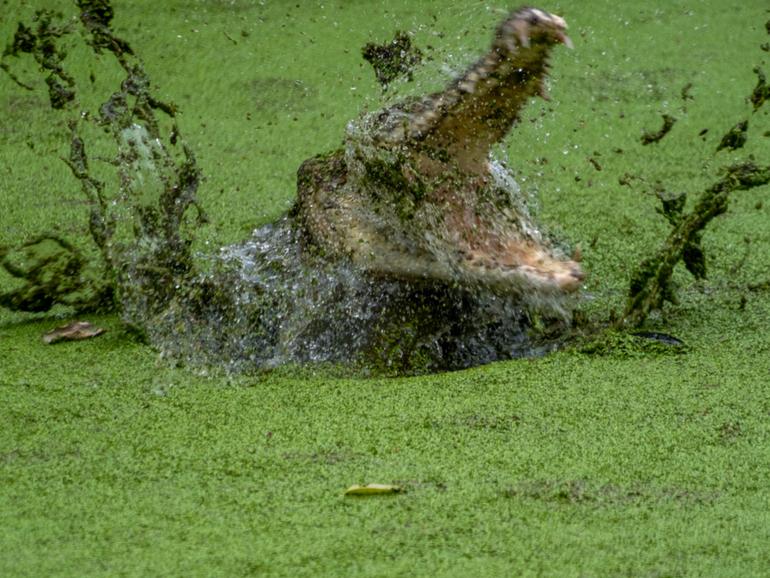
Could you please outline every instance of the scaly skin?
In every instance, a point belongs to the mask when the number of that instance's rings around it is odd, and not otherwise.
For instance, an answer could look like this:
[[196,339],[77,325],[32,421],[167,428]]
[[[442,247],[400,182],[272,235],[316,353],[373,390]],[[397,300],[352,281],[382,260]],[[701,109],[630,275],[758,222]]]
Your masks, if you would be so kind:
[[563,18],[532,8],[521,8],[511,13],[498,27],[490,51],[443,91],[417,101],[402,103],[350,125],[345,150],[306,161],[298,172],[298,200],[293,212],[303,229],[308,246],[330,258],[347,257],[368,272],[395,278],[433,280],[463,285],[480,285],[527,295],[569,293],[579,288],[583,275],[577,262],[560,257],[532,223],[514,182],[501,166],[490,162],[490,148],[504,138],[531,97],[545,94],[544,86],[550,50],[557,44],[571,45]]

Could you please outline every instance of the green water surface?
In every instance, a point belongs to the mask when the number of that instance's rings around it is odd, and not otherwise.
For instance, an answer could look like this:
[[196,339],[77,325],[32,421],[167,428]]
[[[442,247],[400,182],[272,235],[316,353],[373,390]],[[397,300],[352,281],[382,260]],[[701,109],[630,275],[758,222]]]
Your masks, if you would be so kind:
[[[592,355],[569,349],[538,360],[512,361],[455,373],[404,379],[345,377],[344,369],[290,369],[236,376],[172,367],[122,329],[115,316],[89,318],[110,331],[96,340],[45,346],[41,334],[71,319],[63,309],[40,317],[0,311],[0,576],[729,576],[770,576],[770,191],[765,187],[735,194],[728,213],[711,224],[703,240],[710,275],[700,283],[678,270],[682,301],[649,321],[648,329],[673,334],[687,344],[685,351],[655,348],[623,335]],[[747,99],[756,83],[754,65],[770,70],[765,0],[659,0],[645,3],[565,0],[542,8],[565,15],[576,49],[554,54],[550,102],[534,101],[498,155],[508,160],[524,191],[537,199],[537,218],[558,235],[581,247],[587,278],[581,314],[600,321],[622,307],[632,268],[661,242],[668,229],[654,191],[689,192],[692,199],[715,178],[719,167],[753,155],[759,163],[770,163],[770,103],[754,114]],[[508,6],[474,1],[139,0],[116,2],[116,30],[140,52],[162,98],[179,104],[181,126],[207,177],[199,196],[213,219],[197,239],[202,251],[245,238],[253,228],[277,217],[292,204],[296,168],[304,159],[340,145],[346,121],[397,96],[434,91],[481,53]],[[47,229],[86,239],[85,207],[77,184],[58,157],[68,154],[65,118],[49,111],[44,88],[26,92],[0,74],[0,245],[17,242]],[[428,58],[411,83],[400,83],[384,98],[359,49],[365,42],[389,40],[397,30],[410,31]],[[73,39],[69,58],[84,87],[94,73],[94,105],[108,95],[117,77],[107,56],[96,60]],[[0,18],[2,43],[41,3],[75,13],[66,1],[5,0]],[[373,482],[400,484],[407,492],[395,496],[344,498],[345,487]],[[741,150],[714,152],[724,131],[749,118],[749,140]],[[679,118],[671,133],[656,145],[641,146],[641,134],[659,129],[663,112]],[[16,73],[34,80],[31,62],[13,62]],[[0,275],[0,290],[14,282]]]

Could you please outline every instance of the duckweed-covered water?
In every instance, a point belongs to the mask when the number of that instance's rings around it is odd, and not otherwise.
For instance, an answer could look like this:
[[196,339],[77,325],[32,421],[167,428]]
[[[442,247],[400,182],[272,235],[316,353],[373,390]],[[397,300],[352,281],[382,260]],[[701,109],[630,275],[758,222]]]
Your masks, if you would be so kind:
[[[709,257],[708,279],[696,283],[682,274],[680,302],[649,321],[648,329],[676,336],[688,345],[687,352],[641,350],[625,340],[589,354],[565,350],[538,360],[494,364],[468,371],[403,379],[339,379],[324,373],[204,378],[157,362],[155,352],[124,334],[114,316],[87,317],[110,331],[93,341],[47,346],[39,336],[63,322],[60,311],[46,317],[0,312],[0,573],[4,576],[204,575],[265,576],[765,576],[770,563],[768,547],[770,312],[770,205],[767,187],[735,194],[729,209],[703,236]],[[588,313],[598,318],[623,305],[632,268],[669,232],[653,190],[658,182],[672,192],[704,190],[720,165],[751,155],[767,163],[769,116],[745,101],[757,81],[752,66],[768,67],[767,0],[627,3],[571,0],[540,7],[564,12],[577,47],[554,64],[551,110],[540,120],[537,104],[502,151],[525,191],[538,187],[542,219],[583,247]],[[471,2],[294,2],[235,0],[116,1],[120,29],[136,42],[164,97],[180,102],[183,126],[207,178],[200,195],[216,226],[198,231],[200,238],[244,252],[254,229],[286,212],[295,193],[294,171],[306,157],[337,147],[346,123],[380,91],[358,67],[355,46],[392,37],[393,28],[424,31],[418,42],[460,59],[457,44],[481,46],[489,36],[475,15],[507,5]],[[0,99],[6,112],[0,130],[0,240],[7,245],[59,225],[62,234],[85,236],[81,192],[58,157],[66,154],[66,128],[51,121],[44,93],[22,93],[0,76]],[[259,111],[245,89],[259,77],[302,81],[315,99]],[[402,485],[406,494],[353,500],[343,497],[345,487],[372,482]],[[750,117],[749,138],[743,150],[714,152],[725,130]],[[660,126],[661,111],[679,116],[676,126],[657,145],[641,146],[639,136]],[[680,90],[693,82],[687,115],[680,112]],[[0,28],[14,28],[16,1]],[[207,263],[224,267],[213,249]],[[67,11],[72,4],[45,0]],[[190,79],[209,79],[190,90]]]

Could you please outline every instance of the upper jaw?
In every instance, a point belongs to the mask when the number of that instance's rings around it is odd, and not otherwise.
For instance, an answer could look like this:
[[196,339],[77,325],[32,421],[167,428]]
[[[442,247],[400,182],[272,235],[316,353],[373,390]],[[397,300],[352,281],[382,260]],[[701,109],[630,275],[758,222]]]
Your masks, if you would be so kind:
[[571,49],[573,45],[572,41],[566,33],[568,27],[564,18],[535,8],[525,8],[515,12],[503,27],[502,31],[503,35],[508,36],[505,43],[512,52],[518,47],[529,48],[534,40],[539,43],[543,42],[551,44],[562,44]]

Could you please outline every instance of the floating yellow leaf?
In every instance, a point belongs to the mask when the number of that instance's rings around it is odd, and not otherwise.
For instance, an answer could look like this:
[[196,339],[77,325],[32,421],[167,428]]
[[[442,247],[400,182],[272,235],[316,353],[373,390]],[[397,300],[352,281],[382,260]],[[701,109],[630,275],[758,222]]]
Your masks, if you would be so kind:
[[369,484],[364,486],[360,485],[354,485],[350,487],[345,491],[344,495],[349,496],[354,496],[375,495],[401,493],[403,489],[401,486],[385,484]]

